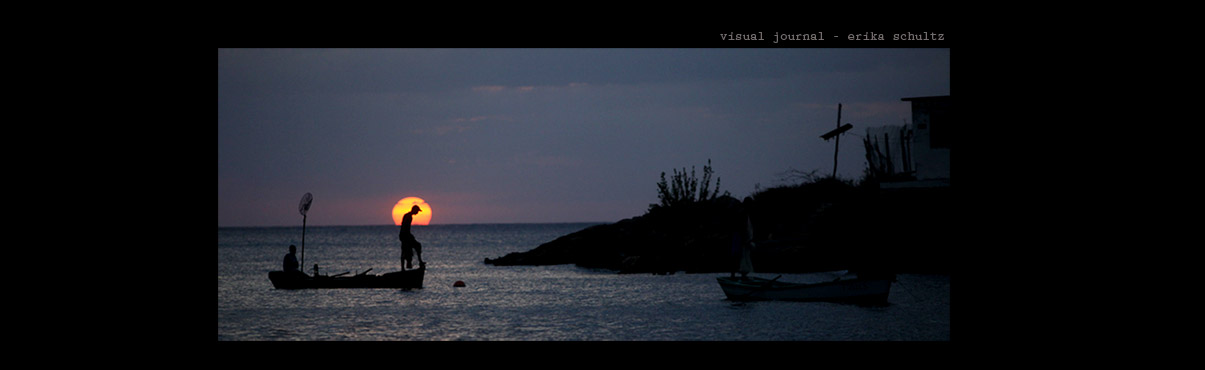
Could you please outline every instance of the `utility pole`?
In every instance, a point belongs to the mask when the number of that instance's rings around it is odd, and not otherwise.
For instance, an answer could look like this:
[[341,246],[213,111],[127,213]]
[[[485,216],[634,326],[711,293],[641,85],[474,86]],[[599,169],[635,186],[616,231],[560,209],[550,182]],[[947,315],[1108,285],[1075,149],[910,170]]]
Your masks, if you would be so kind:
[[852,124],[846,124],[842,127],[841,120],[841,110],[842,106],[839,102],[838,107],[838,112],[837,127],[833,130],[820,137],[826,141],[836,136],[836,143],[834,151],[834,157],[833,178],[836,178],[837,168],[837,162],[839,151],[839,139],[841,134],[853,127]]
[[[835,180],[837,171],[837,163],[839,148],[839,142],[840,134],[838,134],[835,141],[834,160],[833,174],[832,176]],[[838,116],[837,120],[836,129],[839,129],[841,125],[841,105],[839,102],[838,109]]]

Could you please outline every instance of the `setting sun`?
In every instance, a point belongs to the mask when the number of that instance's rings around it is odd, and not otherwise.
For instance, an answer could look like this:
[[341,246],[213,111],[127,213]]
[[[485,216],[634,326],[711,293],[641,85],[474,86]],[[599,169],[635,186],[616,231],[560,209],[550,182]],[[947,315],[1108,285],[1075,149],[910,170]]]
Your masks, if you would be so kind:
[[400,226],[402,222],[404,215],[409,212],[414,205],[418,205],[421,212],[413,216],[412,225],[429,225],[432,215],[430,205],[426,203],[423,199],[415,197],[406,197],[397,202],[392,211],[392,217],[396,226]]

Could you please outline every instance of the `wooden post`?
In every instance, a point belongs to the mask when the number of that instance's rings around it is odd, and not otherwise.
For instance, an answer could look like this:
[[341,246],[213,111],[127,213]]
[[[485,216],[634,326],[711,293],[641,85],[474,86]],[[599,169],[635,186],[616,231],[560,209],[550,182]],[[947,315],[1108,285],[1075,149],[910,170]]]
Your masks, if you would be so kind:
[[889,175],[893,175],[895,172],[894,166],[892,160],[889,141],[889,133],[885,132],[884,135],[884,141],[886,153],[887,171]]
[[[839,141],[840,135],[838,134],[836,138],[834,158],[834,163],[833,176],[834,180],[836,178],[837,168],[837,161],[839,150]],[[839,102],[838,108],[838,112],[837,129],[841,128],[841,108],[842,106]]]
[[912,149],[907,143],[911,138],[911,136],[907,130],[907,125],[902,129],[900,129],[900,155],[905,158],[900,162],[904,164],[904,175],[910,174],[908,173],[912,171]]

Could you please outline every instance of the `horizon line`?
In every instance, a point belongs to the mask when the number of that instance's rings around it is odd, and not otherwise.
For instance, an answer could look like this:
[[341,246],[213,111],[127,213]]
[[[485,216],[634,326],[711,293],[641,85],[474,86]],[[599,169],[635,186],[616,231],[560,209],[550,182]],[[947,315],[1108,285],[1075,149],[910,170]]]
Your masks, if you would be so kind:
[[[490,222],[468,223],[446,223],[423,225],[411,225],[414,227],[437,226],[461,226],[484,225],[523,225],[546,224],[605,224],[617,222],[618,221],[601,222],[603,221],[559,221],[557,222]],[[384,226],[399,227],[398,225],[390,224],[360,224],[356,225],[350,224],[340,224],[338,225],[308,225],[305,227],[367,227]],[[265,226],[261,225],[223,226],[219,225],[218,228],[257,228],[288,227],[296,227],[302,225],[271,225]]]

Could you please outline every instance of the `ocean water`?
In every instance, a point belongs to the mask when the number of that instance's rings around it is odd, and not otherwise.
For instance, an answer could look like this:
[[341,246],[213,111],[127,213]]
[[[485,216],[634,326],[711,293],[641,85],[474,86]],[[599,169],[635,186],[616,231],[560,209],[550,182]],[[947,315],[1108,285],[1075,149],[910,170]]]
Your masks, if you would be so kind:
[[[301,227],[227,228],[218,229],[218,341],[753,341],[950,341],[950,276],[944,275],[901,274],[892,288],[888,306],[876,307],[820,302],[735,302],[727,300],[714,278],[723,274],[621,275],[609,270],[591,270],[570,265],[501,267],[483,264],[484,259],[527,250],[592,224],[416,225],[414,233],[421,243],[428,269],[423,290],[365,289],[276,290],[268,279],[268,271],[279,270],[290,243],[301,247]],[[396,226],[306,227],[304,269],[318,263],[323,274],[358,273],[370,268],[376,274],[398,270],[400,253]],[[813,282],[833,279],[832,273],[783,274],[782,281]],[[452,287],[455,281],[464,281],[465,287]]]

